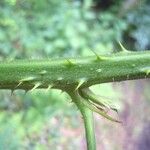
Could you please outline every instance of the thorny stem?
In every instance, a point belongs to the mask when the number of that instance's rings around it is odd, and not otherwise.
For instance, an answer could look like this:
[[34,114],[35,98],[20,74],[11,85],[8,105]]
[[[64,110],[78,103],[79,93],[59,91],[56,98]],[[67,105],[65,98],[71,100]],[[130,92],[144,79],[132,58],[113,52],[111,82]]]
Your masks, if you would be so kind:
[[76,86],[77,90],[79,87],[83,88],[88,87],[95,84],[110,82],[129,80],[136,79],[146,78],[150,78],[150,54],[149,50],[144,52],[121,52],[116,54],[101,56],[96,56],[76,58],[65,59],[45,60],[25,60],[3,61],[0,62],[0,89],[20,89],[29,90],[33,88],[50,88],[48,87],[66,90]]
[[99,100],[99,98],[90,91],[89,91],[88,87],[95,84],[120,81],[138,79],[146,78],[150,78],[150,51],[136,52],[130,52],[121,46],[122,51],[116,54],[106,55],[102,56],[95,54],[95,56],[88,57],[61,59],[45,60],[25,60],[3,61],[0,62],[0,89],[8,89],[13,90],[17,89],[32,90],[39,88],[44,88],[49,89],[51,88],[60,89],[67,92],[71,97],[73,101],[79,109],[82,115],[84,120],[87,143],[88,150],[94,150],[96,149],[93,120],[93,111],[101,115],[109,120],[116,122],[121,122],[107,115],[107,109],[118,111],[110,105]]

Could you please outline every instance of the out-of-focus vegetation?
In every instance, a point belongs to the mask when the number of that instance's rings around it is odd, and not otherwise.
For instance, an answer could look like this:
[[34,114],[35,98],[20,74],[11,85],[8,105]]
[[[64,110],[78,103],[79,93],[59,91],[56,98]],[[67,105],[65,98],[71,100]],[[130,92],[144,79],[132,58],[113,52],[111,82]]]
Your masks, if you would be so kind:
[[[145,49],[150,49],[150,5],[148,0],[127,0],[123,1],[119,0],[58,0],[0,0],[0,60],[17,58],[20,59],[31,58],[35,59],[55,57],[80,56],[93,55],[91,49],[98,53],[110,53],[118,50],[117,41],[121,41],[127,48],[140,50]],[[17,91],[11,96],[9,91],[0,91],[0,149],[11,150],[45,150],[52,149],[59,150],[64,149],[68,150],[81,149],[85,149],[85,145],[82,134],[84,133],[83,125],[81,128],[81,122],[79,114],[75,107],[69,103],[69,97],[59,91],[52,90],[48,92],[44,90],[38,90],[31,93],[30,92],[25,95],[23,91]],[[147,101],[143,104],[140,97],[139,93],[147,95],[144,99],[150,99],[148,92],[140,89],[138,94],[134,94],[130,93],[133,89],[138,91],[139,88],[144,87],[142,83],[130,84],[128,86],[129,91],[124,87],[116,92],[115,88],[110,84],[92,87],[94,91],[111,98],[117,105],[121,106],[120,111],[121,113],[120,118],[126,122],[126,126],[118,129],[115,125],[110,122],[105,121],[101,119],[97,129],[97,137],[98,149],[110,150],[123,149],[131,150],[131,147],[125,147],[128,143],[127,138],[132,138],[131,142],[132,149],[135,149],[134,145],[136,141],[132,141],[138,137],[138,133],[142,131],[142,119],[147,120],[146,117],[136,118],[136,113],[140,116],[140,111],[146,110],[145,114],[148,114]],[[129,94],[128,100],[124,99],[121,90]],[[135,122],[140,124],[138,128],[134,129]],[[110,132],[114,132],[114,137],[109,137]],[[122,137],[118,138],[116,131]],[[139,111],[135,109],[134,106],[141,110]],[[122,101],[116,101],[119,97]],[[138,143],[142,143],[139,137]],[[111,130],[112,126],[114,131]],[[111,139],[116,139],[117,141]]]
[[[34,57],[50,57],[66,55],[71,56],[90,53],[90,49],[94,50],[98,52],[105,51],[113,51],[113,41],[121,40],[122,36],[122,32],[126,29],[127,25],[125,21],[117,16],[115,12],[112,14],[113,10],[101,12],[101,13],[94,11],[94,8],[84,8],[84,1],[82,4],[80,0],[68,1],[54,0],[56,1],[49,0],[45,1],[39,0],[40,1],[32,0],[9,0],[5,1],[1,1],[0,27],[0,39],[1,43],[0,48],[2,58],[3,57],[9,57],[22,58],[31,56]],[[115,8],[120,6],[114,5],[113,7]]]

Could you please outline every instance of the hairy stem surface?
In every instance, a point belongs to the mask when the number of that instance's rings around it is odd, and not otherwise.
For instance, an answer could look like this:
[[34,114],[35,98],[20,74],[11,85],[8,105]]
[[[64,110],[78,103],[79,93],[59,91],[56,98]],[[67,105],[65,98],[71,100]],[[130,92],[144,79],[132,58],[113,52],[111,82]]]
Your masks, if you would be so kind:
[[0,62],[0,89],[8,89],[13,90],[17,89],[32,90],[39,88],[44,88],[48,89],[52,88],[61,89],[67,92],[71,97],[73,101],[79,109],[82,115],[84,120],[87,143],[88,150],[94,150],[96,149],[94,129],[93,120],[93,111],[99,114],[105,118],[114,122],[120,122],[107,114],[107,110],[117,111],[114,107],[102,101],[98,101],[99,98],[91,92],[89,91],[88,87],[92,85],[102,83],[128,80],[146,78],[150,78],[150,51],[138,52],[129,52],[122,47],[123,51],[116,54],[106,55],[100,56],[96,54],[90,57],[54,59],[34,60],[25,60],[3,61]]
[[96,55],[94,56],[88,57],[61,59],[49,60],[51,59],[43,60],[25,60],[3,61],[0,62],[0,89],[23,89],[28,90],[34,88],[51,88],[66,89],[70,89],[70,87],[76,87],[77,89],[80,87],[88,87],[92,85],[106,82],[110,82],[128,80],[146,78],[150,78],[150,54],[149,50],[144,52],[121,52],[116,54],[101,56]]

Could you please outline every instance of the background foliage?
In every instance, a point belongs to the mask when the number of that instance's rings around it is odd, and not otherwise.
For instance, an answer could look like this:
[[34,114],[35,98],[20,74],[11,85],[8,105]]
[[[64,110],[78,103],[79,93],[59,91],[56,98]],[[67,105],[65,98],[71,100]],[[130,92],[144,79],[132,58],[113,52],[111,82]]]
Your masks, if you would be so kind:
[[[91,49],[100,54],[116,52],[119,49],[116,41],[121,41],[128,49],[137,50],[150,49],[150,6],[148,0],[127,0],[123,1],[119,0],[64,0],[63,2],[59,0],[0,0],[0,60],[11,59],[38,59],[50,57],[59,57],[82,56],[93,55]],[[64,93],[61,94],[60,91],[52,90],[47,92],[44,90],[38,90],[31,93],[24,94],[24,91],[17,91],[10,97],[10,91],[4,91],[0,90],[0,149],[11,150],[30,150],[43,150],[54,149],[58,150],[63,149],[69,150],[80,149],[85,149],[85,142],[82,134],[84,130],[79,113],[74,106],[70,102],[70,98]],[[109,97],[116,105],[120,106],[119,118],[125,122],[124,126],[118,127],[118,125],[106,121],[95,114],[96,126],[96,130],[98,149],[110,150],[123,149],[131,150],[140,149],[142,145],[147,145],[144,143],[150,136],[142,131],[146,128],[149,133],[150,131],[148,116],[149,112],[148,108],[150,96],[148,90],[150,86],[143,82],[131,82],[119,84],[105,84],[98,86],[93,86],[92,89],[99,94]],[[134,123],[138,123],[138,127],[134,128]],[[115,135],[113,137],[109,135]]]

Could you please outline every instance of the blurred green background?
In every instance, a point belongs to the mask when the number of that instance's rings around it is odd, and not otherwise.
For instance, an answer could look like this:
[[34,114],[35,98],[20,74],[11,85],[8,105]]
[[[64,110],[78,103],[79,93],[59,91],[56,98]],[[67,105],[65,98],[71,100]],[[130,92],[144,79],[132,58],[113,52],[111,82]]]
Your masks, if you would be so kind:
[[[100,54],[111,53],[119,51],[118,40],[128,49],[133,50],[139,50],[150,49],[150,0],[62,0],[0,0],[0,60],[13,59],[39,59],[46,58],[87,56],[92,55],[91,49]],[[84,128],[81,116],[75,105],[72,104],[69,96],[57,90],[51,90],[47,92],[44,90],[36,90],[25,95],[24,91],[18,90],[11,97],[10,90],[0,90],[0,150],[67,150],[86,149],[86,145],[84,137]],[[98,94],[109,98],[119,109],[118,118],[123,121],[122,125],[110,122],[96,114],[94,115],[95,119],[96,136],[97,140],[97,150],[150,150],[150,120],[149,116],[150,112],[149,108],[150,104],[149,84],[149,80],[141,80],[137,81],[129,81],[118,83],[113,83],[98,85],[91,87],[94,92]]]

